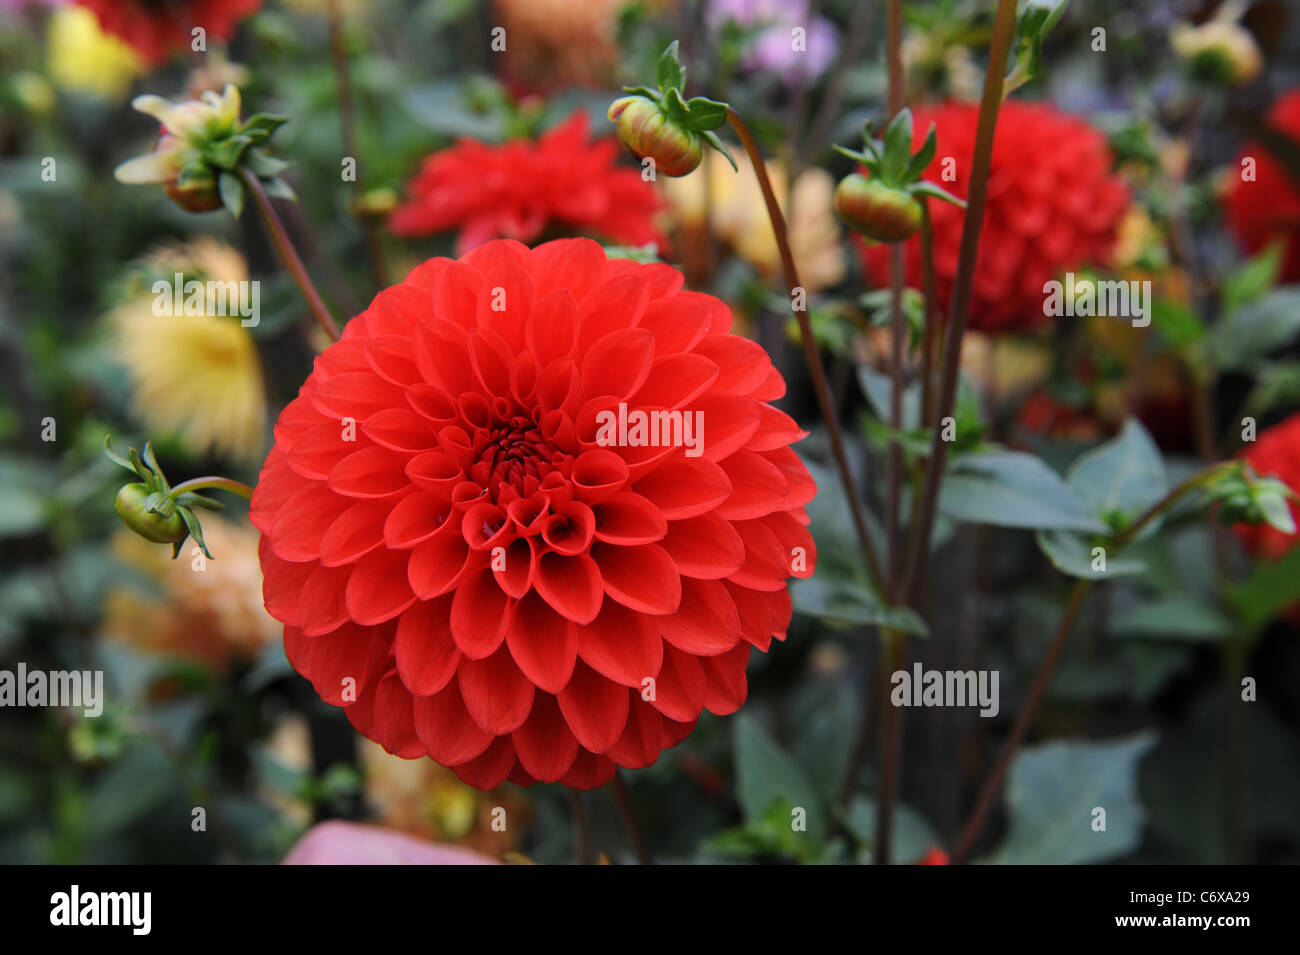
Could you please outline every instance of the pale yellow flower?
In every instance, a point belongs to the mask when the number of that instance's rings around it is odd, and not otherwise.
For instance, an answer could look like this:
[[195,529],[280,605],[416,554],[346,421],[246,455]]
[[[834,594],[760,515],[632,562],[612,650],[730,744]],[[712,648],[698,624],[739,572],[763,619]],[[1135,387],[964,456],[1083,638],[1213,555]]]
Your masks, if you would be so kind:
[[[159,298],[171,294],[151,292],[116,309],[111,316],[116,354],[133,381],[135,410],[152,435],[179,435],[194,453],[214,452],[246,460],[256,459],[264,451],[266,406],[261,366],[252,336],[237,317],[181,314],[158,306]],[[154,259],[151,272],[174,287],[174,274],[179,272],[184,280],[245,283],[248,275],[242,258],[230,248],[212,240],[202,240],[181,249],[168,250]]]
[[154,150],[124,162],[115,169],[115,179],[126,184],[171,183],[204,142],[235,133],[240,121],[241,97],[237,87],[229,83],[221,95],[208,89],[198,99],[175,103],[160,96],[149,94],[136,97],[132,102],[133,108],[155,118],[166,132]]
[[101,31],[94,13],[81,6],[65,5],[55,9],[50,16],[47,44],[47,58],[50,77],[57,86],[68,91],[90,94],[109,101],[118,101],[126,94],[135,78],[142,73],[142,63],[131,47],[118,38]]
[[157,593],[126,586],[111,590],[106,597],[104,631],[109,638],[151,653],[193,659],[219,668],[236,659],[252,659],[266,645],[281,638],[282,626],[267,613],[262,602],[262,578],[258,554],[259,534],[252,526],[205,513],[203,520],[204,538],[214,558],[204,558],[196,545],[183,548],[177,559],[171,560],[169,548],[161,548],[124,529],[115,534],[109,548],[118,561],[138,571],[157,584]]
[[[700,167],[685,177],[660,179],[673,215],[683,226],[701,228],[707,220],[714,234],[731,246],[735,253],[764,273],[774,273],[780,269],[779,252],[758,181],[751,164],[743,154],[736,157],[740,172],[735,172],[723,156],[710,149]],[[788,177],[781,162],[766,163],[774,190],[786,216],[791,249],[804,287],[811,292],[838,283],[846,273],[840,227],[831,209],[835,182],[825,170],[815,168],[804,171],[795,182],[789,203],[785,201]],[[710,199],[706,214],[706,188]]]
[[1198,25],[1182,22],[1175,24],[1170,33],[1170,42],[1175,52],[1195,68],[1204,69],[1220,77],[1230,85],[1238,85],[1251,82],[1263,69],[1263,57],[1251,33],[1239,24],[1238,20],[1245,11],[1245,7],[1237,0],[1229,0],[1219,7],[1214,17]]

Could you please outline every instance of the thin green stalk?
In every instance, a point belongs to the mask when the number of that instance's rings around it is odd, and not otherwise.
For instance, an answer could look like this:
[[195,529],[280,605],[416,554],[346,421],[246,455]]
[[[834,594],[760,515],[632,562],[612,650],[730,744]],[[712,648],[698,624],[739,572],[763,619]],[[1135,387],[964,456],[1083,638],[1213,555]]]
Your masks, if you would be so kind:
[[242,181],[253,196],[268,232],[285,268],[293,277],[317,322],[332,341],[338,341],[340,337],[339,329],[314,285],[281,220],[257,177],[241,165],[238,171]]
[[[871,583],[882,596],[886,593],[878,560],[866,525],[863,506],[849,465],[837,412],[821,361],[806,307],[794,309],[800,330],[802,343],[819,407],[826,424],[833,454],[845,492]],[[806,291],[800,282],[788,239],[786,224],[757,144],[746,123],[734,110],[728,110],[728,120],[740,139],[756,173],[774,232],[791,301],[806,296]]]
[[906,603],[915,605],[924,582],[924,570],[948,449],[939,424],[952,413],[955,402],[962,341],[968,320],[974,273],[983,221],[996,124],[1002,99],[1004,72],[1015,29],[1017,0],[999,0],[991,39],[989,60],[978,118],[977,133],[947,337],[945,344],[941,389],[923,498],[914,516],[918,527],[911,536],[915,545],[908,556],[903,591]]
[[253,488],[246,484],[232,479],[218,476],[204,476],[188,480],[172,488],[170,493],[173,498],[183,493],[196,491],[204,489],[216,489],[225,490],[238,495],[246,499],[251,499]]

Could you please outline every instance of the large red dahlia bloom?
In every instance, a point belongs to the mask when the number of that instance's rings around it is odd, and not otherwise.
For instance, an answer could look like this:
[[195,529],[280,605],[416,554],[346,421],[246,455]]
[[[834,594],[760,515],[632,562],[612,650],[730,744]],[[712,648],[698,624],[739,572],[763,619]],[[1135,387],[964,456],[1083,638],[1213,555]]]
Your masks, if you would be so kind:
[[[1300,281],[1300,191],[1282,164],[1261,144],[1251,143],[1242,150],[1231,172],[1230,185],[1223,198],[1223,206],[1228,225],[1246,252],[1253,255],[1275,239],[1282,238],[1285,243],[1281,280],[1285,282]],[[1279,132],[1300,143],[1300,90],[1293,90],[1283,95],[1275,102],[1268,115],[1268,123]],[[1242,181],[1243,160],[1248,157],[1255,159],[1255,177],[1253,181]]]
[[[1258,434],[1256,441],[1247,447],[1243,455],[1258,475],[1278,479],[1300,494],[1300,413]],[[1284,533],[1267,524],[1253,525],[1238,525],[1235,530],[1249,552],[1273,559],[1279,559],[1300,542],[1300,535]],[[1300,523],[1300,511],[1293,502],[1291,507],[1293,517]]]
[[[790,445],[805,433],[768,402],[784,394],[784,382],[758,344],[728,333],[731,312],[711,296],[681,290],[682,275],[668,265],[609,259],[591,240],[570,238],[530,249],[512,240],[491,241],[457,261],[434,258],[378,297],[319,358],[298,397],[282,412],[250,509],[260,531],[266,607],[284,625],[288,658],[328,703],[343,706],[356,729],[404,758],[428,755],[476,787],[555,780],[580,789],[603,785],[618,767],[643,768],[690,733],[702,709],[729,714],[744,702],[748,653],[784,636],[792,613],[786,578],[811,574],[816,557],[804,507],[817,489]],[[633,445],[636,412],[690,412],[702,425],[701,442]],[[622,405],[628,420],[626,445],[614,443],[603,414]]]
[[576,111],[563,123],[542,135],[536,142],[517,139],[496,147],[468,139],[427,158],[409,186],[411,199],[393,212],[389,225],[396,234],[412,236],[430,234],[458,227],[457,254],[462,254],[492,238],[503,237],[527,242],[538,238],[549,226],[592,233],[600,237],[638,246],[653,243],[665,248],[666,239],[654,220],[662,200],[638,170],[616,165],[620,150],[613,137],[588,143],[589,121],[586,112]]
[[[1113,249],[1117,227],[1128,204],[1128,191],[1111,172],[1112,158],[1104,136],[1084,122],[1044,104],[1030,104],[1009,100],[1001,106],[994,140],[985,216],[973,284],[969,326],[984,331],[1028,328],[1049,321],[1044,314],[1044,284],[1068,270],[1106,262]],[[950,103],[916,110],[913,149],[919,148],[932,123],[936,125],[937,151],[924,176],[963,198],[967,197],[978,121],[977,104]],[[931,201],[937,293],[945,317],[948,313],[956,272],[965,211],[948,203]],[[867,272],[876,284],[887,284],[889,276],[888,245],[862,246]],[[911,287],[922,287],[920,235],[905,242],[906,281]]]
[[76,0],[79,4],[94,12],[103,30],[122,39],[149,65],[157,65],[177,51],[190,49],[195,27],[204,28],[207,40],[224,41],[232,35],[237,23],[260,8],[262,0]]

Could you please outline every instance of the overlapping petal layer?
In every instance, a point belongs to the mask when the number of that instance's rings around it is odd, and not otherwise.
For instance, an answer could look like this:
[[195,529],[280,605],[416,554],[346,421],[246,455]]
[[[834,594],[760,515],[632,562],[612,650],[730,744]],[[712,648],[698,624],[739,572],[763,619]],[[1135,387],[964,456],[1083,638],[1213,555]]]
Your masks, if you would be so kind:
[[[430,756],[476,787],[548,780],[588,789],[606,783],[617,767],[643,768],[690,733],[702,710],[726,715],[744,703],[748,654],[784,637],[791,615],[787,578],[811,574],[816,557],[804,507],[817,489],[790,445],[805,433],[768,403],[784,394],[784,381],[760,347],[729,332],[730,311],[713,297],[681,290],[681,275],[670,266],[609,259],[595,242],[574,238],[530,248],[510,240],[491,241],[458,260],[432,259],[378,297],[317,360],[312,374],[282,414],[250,508],[261,542],[266,608],[284,624],[288,659],[328,703],[344,706],[354,727],[400,757]],[[612,443],[600,424],[622,404],[625,412],[683,412],[704,425],[699,445]]]

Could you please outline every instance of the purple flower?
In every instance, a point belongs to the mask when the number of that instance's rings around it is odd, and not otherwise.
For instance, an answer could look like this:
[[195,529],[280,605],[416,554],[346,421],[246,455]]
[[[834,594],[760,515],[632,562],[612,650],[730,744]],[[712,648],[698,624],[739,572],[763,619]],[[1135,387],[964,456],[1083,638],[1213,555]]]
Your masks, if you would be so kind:
[[812,79],[822,74],[834,60],[838,47],[838,39],[834,25],[825,18],[811,16],[807,0],[710,0],[705,19],[715,37],[729,21],[748,32],[756,31],[741,63],[745,70],[769,70],[780,75],[786,83]]

